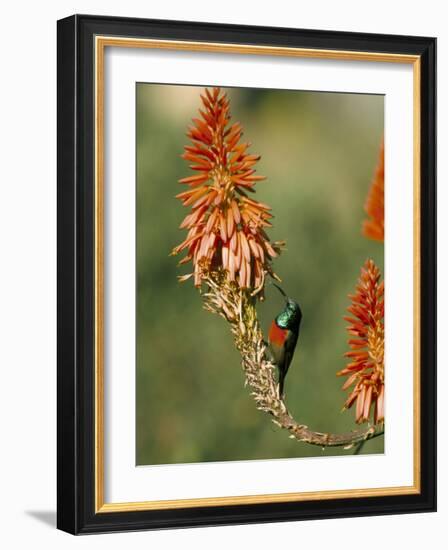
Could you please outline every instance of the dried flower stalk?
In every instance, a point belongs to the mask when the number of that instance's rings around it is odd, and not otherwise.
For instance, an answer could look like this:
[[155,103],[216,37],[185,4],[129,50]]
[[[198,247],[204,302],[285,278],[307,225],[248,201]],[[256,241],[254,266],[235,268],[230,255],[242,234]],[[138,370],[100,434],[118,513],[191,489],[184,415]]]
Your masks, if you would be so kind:
[[193,263],[193,272],[179,277],[180,282],[193,277],[196,287],[208,286],[203,296],[205,309],[221,316],[229,323],[236,346],[241,355],[245,375],[258,409],[270,414],[274,423],[288,431],[291,438],[321,447],[340,446],[347,448],[383,433],[382,424],[343,434],[315,432],[294,419],[279,394],[275,374],[276,368],[266,355],[266,347],[257,317],[256,299],[262,299],[266,277],[278,278],[272,269],[272,261],[284,247],[284,241],[271,242],[264,229],[271,227],[270,207],[249,197],[248,193],[253,193],[255,184],[265,178],[255,174],[254,166],[260,157],[248,153],[249,143],[241,143],[242,127],[238,122],[230,125],[229,101],[226,94],[216,87],[211,93],[207,88],[201,97],[203,109],[199,109],[200,118],[193,119],[193,125],[187,132],[192,144],[185,147],[183,158],[193,163],[189,166],[196,173],[178,181],[190,189],[177,195],[184,205],[192,208],[179,227],[189,230],[185,240],[172,250],[174,256],[185,250],[187,254],[179,264]]
[[317,432],[296,421],[288,410],[284,401],[279,397],[275,375],[276,366],[267,358],[266,347],[257,317],[255,300],[248,292],[238,287],[235,283],[229,282],[225,272],[221,269],[214,272],[209,271],[203,274],[204,281],[208,287],[208,291],[203,295],[205,309],[222,317],[229,323],[236,347],[241,354],[242,366],[248,384],[258,409],[270,414],[274,423],[290,433],[290,437],[302,442],[323,447],[343,446],[348,449],[361,442],[379,436],[384,432],[381,425],[368,427],[364,429],[341,434]]

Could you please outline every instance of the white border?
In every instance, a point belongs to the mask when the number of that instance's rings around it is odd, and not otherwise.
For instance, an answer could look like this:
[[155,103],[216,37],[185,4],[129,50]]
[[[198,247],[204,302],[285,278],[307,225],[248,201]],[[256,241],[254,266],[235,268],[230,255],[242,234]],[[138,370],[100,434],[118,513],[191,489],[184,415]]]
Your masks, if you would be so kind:
[[[105,51],[105,419],[105,503],[176,499],[401,486],[411,486],[413,482],[413,169],[413,79],[411,65],[367,62],[320,60],[232,54],[215,54],[107,47]],[[386,94],[385,111],[386,157],[386,244],[385,248],[386,278],[386,321],[387,408],[386,455],[377,456],[282,459],[281,469],[276,460],[135,467],[135,121],[135,82],[144,82],[204,84],[204,74],[208,82],[220,85]]]

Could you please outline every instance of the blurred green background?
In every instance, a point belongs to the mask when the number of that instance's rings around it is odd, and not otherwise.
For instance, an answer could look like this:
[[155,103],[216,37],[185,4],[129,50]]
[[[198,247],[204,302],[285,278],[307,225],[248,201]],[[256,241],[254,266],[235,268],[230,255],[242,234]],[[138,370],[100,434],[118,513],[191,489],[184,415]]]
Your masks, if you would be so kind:
[[[300,303],[303,313],[302,327],[294,359],[286,379],[286,402],[296,418],[314,430],[338,432],[355,429],[353,410],[340,413],[346,394],[340,389],[344,379],[334,374],[346,364],[343,354],[347,349],[346,323],[342,318],[365,258],[372,257],[383,271],[384,245],[363,238],[360,229],[364,217],[363,206],[376,165],[383,131],[384,96],[236,88],[226,90],[231,100],[232,121],[241,121],[253,153],[262,154],[256,170],[268,180],[258,183],[256,198],[271,205],[275,218],[271,238],[287,240],[287,249],[275,263],[275,271],[282,277],[284,290]],[[136,461],[138,465],[338,455],[354,452],[341,449],[322,449],[296,442],[271,422],[269,416],[257,410],[245,384],[240,362],[225,321],[202,310],[201,298],[190,281],[179,285],[176,276],[188,272],[189,265],[177,268],[178,259],[168,256],[172,248],[184,239],[185,231],[177,228],[188,211],[173,196],[185,189],[176,180],[192,173],[180,156],[187,141],[185,133],[191,118],[197,116],[201,87],[137,84],[137,385]],[[258,310],[265,331],[284,303],[276,289],[268,286],[265,301]],[[365,444],[363,454],[384,452],[383,436]]]

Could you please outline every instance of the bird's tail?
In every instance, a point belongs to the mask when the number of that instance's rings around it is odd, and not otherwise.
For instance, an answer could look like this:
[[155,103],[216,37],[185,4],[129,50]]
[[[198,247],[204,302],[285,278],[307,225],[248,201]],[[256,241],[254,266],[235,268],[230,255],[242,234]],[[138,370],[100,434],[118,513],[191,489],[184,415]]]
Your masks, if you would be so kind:
[[281,371],[279,374],[278,391],[279,395],[279,399],[283,399],[284,395],[284,389],[285,373],[284,375]]

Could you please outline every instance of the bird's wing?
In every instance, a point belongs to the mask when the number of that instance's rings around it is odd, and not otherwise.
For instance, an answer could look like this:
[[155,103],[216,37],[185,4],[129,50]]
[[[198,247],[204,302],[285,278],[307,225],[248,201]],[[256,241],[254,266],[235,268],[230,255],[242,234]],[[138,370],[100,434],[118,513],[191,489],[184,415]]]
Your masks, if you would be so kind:
[[298,337],[298,335],[292,331],[288,331],[288,335],[284,346],[285,350],[284,365],[284,374],[286,377],[286,374],[292,361]]
[[270,343],[270,346],[269,346],[273,360],[273,363],[277,366],[282,368],[285,358],[285,349],[283,346],[279,346],[274,343]]

